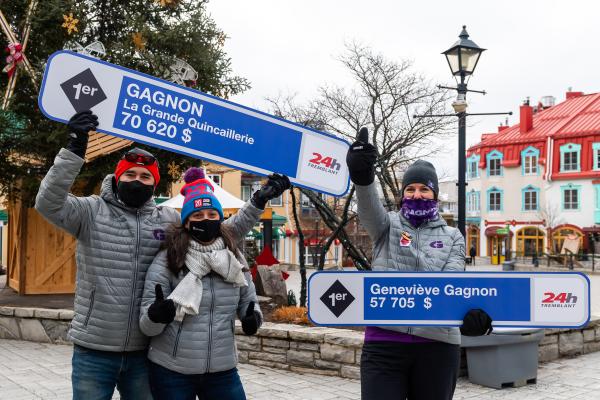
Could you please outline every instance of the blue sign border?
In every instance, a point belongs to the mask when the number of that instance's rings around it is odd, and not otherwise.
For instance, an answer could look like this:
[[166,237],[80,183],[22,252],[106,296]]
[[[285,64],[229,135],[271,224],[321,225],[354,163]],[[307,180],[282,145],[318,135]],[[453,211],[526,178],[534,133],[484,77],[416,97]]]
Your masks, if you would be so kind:
[[[314,129],[261,111],[193,89],[159,78],[99,59],[68,50],[61,50],[51,54],[47,61],[41,86],[40,92],[38,96],[38,106],[43,115],[50,119],[59,122],[66,123],[69,121],[53,117],[46,112],[42,105],[41,99],[42,99],[49,68],[54,57],[64,53],[122,70],[132,74],[159,81],[170,86],[185,90],[195,94],[200,94],[207,97],[269,117],[301,128],[342,142],[350,146],[349,142],[343,139],[328,133],[319,131]],[[348,193],[350,186],[350,178],[348,177],[346,188],[342,194],[335,194],[310,187],[294,182],[292,185],[321,192],[336,197],[342,197]],[[201,158],[220,165],[224,165],[232,168],[246,171],[253,174],[266,176],[261,173],[235,165],[230,164],[207,157]],[[175,153],[198,159],[198,157],[160,145],[137,140],[133,142],[141,143]],[[96,129],[99,132],[133,141],[130,137],[100,129]]]
[[[518,274],[529,275],[533,274],[538,275],[571,275],[575,274],[583,276],[586,280],[588,284],[587,289],[588,314],[587,320],[581,325],[575,326],[570,325],[566,326],[554,325],[550,326],[540,325],[534,328],[547,329],[558,329],[563,328],[572,329],[583,328],[589,324],[591,316],[591,282],[589,278],[585,273],[577,271],[569,272],[555,272],[545,271],[539,272],[517,271],[506,272],[500,271],[471,271],[455,272],[433,271],[317,271],[310,276],[307,282],[307,316],[310,321],[317,326],[411,326],[415,326],[415,324],[386,324],[382,323],[370,324],[321,324],[314,321],[310,315],[310,282],[313,277],[319,274],[362,274],[366,273],[379,274],[437,274],[444,273],[461,275],[465,273],[488,274]],[[457,325],[450,324],[446,325],[432,324],[419,324],[418,326],[445,327],[461,327]],[[526,328],[525,326],[519,325],[492,325],[498,328]]]

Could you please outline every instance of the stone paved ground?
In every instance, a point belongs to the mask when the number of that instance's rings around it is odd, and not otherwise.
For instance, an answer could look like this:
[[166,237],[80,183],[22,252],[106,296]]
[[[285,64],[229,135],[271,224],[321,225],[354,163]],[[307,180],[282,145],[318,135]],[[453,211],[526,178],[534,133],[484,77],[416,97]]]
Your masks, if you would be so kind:
[[[57,345],[7,340],[0,340],[0,399],[14,400],[37,399],[67,399],[71,398],[70,381],[70,360],[72,349],[71,345]],[[498,390],[483,387],[469,383],[466,379],[460,378],[454,399],[540,399],[600,399],[600,352],[571,359],[565,359],[542,365],[538,372],[538,384],[524,387]],[[344,399],[359,399],[360,382],[355,380],[294,373],[262,367],[240,364],[239,369],[249,400],[305,399],[309,400]]]

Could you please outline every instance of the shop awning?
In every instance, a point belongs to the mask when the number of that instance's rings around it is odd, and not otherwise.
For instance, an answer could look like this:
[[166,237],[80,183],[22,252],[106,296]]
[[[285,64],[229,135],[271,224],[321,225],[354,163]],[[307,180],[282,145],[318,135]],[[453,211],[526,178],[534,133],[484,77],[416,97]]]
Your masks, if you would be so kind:
[[[502,232],[506,230],[506,228],[502,226],[494,226],[486,228],[485,233],[486,236],[506,236],[506,233]],[[509,235],[513,236],[513,232],[511,230]]]
[[259,238],[259,237],[262,238],[262,234],[257,230],[255,229],[253,229],[246,235],[245,240],[255,240]]
[[[285,230],[280,227],[274,227],[272,230],[272,236],[273,240],[277,240],[284,239],[286,236]],[[246,236],[246,240],[259,240],[263,239],[263,233],[260,231],[256,229],[252,229],[248,235]]]
[[273,210],[272,217],[272,222],[274,226],[280,226],[284,225],[287,221],[287,219],[285,216],[279,215],[274,211]]

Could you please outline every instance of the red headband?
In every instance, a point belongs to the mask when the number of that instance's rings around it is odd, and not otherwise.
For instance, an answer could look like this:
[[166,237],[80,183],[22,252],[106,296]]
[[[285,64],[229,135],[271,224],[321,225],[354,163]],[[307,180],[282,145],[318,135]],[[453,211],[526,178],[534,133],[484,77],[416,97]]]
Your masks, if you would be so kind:
[[154,187],[158,186],[160,180],[160,176],[157,163],[156,162],[150,165],[141,165],[136,163],[130,162],[122,158],[118,163],[115,170],[114,174],[117,182],[118,182],[121,175],[128,170],[135,167],[141,167],[147,169],[151,173],[154,178],[155,182]]

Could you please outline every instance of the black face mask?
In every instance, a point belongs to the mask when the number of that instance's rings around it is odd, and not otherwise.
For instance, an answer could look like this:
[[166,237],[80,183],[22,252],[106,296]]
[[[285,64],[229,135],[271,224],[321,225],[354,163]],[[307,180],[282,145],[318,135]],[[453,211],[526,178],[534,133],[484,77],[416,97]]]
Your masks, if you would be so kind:
[[117,186],[117,193],[120,200],[128,206],[135,208],[139,208],[149,200],[153,194],[154,189],[154,185],[147,185],[137,180],[128,182],[120,181]]
[[196,240],[200,242],[210,242],[217,237],[221,236],[220,226],[222,221],[218,220],[210,220],[207,219],[199,221],[189,221],[189,228],[188,230],[191,236]]

